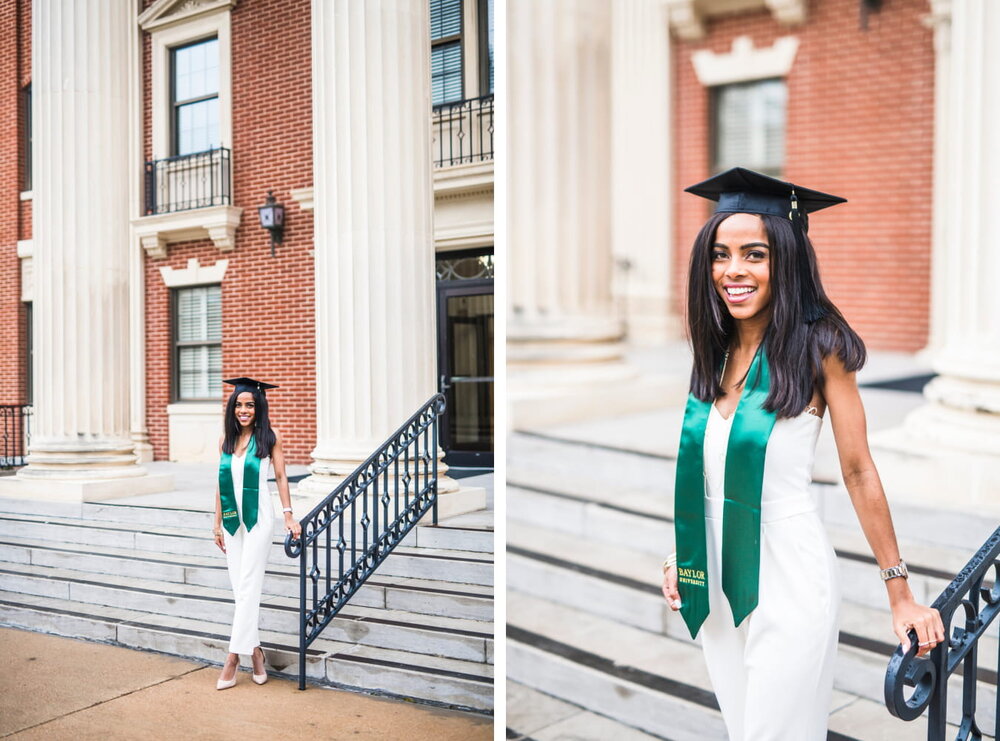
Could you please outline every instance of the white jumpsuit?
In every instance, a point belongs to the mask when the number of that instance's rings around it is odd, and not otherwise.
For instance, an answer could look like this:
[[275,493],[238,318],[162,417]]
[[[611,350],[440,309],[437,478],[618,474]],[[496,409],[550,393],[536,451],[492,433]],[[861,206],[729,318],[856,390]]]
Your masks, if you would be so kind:
[[826,738],[838,636],[839,587],[836,558],[817,512],[817,501],[810,487],[815,448],[822,422],[821,418],[806,412],[792,419],[777,419],[767,445],[762,491],[759,604],[737,629],[734,625],[732,610],[721,588],[721,563],[725,461],[732,416],[727,420],[712,406],[705,432],[704,455],[710,612],[700,632],[707,665],[731,741],[820,741]]
[[268,485],[271,459],[267,457],[260,460],[258,491],[258,521],[249,532],[244,528],[242,507],[242,493],[244,466],[244,456],[233,455],[231,468],[237,508],[240,513],[240,527],[232,536],[224,529],[227,565],[234,596],[235,603],[229,652],[249,656],[259,644],[259,608],[265,570],[273,539],[274,511]]

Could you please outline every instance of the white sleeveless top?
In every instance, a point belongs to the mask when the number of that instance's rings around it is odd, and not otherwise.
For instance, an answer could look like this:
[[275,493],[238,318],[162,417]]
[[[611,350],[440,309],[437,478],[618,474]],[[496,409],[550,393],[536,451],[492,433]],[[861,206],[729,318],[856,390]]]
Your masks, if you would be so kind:
[[[761,496],[762,521],[770,521],[817,509],[815,498],[810,488],[815,451],[823,419],[807,411],[795,417],[776,420],[767,444]],[[712,403],[706,426],[703,451],[707,516],[721,518],[724,498],[725,468],[729,436],[735,412],[726,420]]]
[[[268,483],[270,477],[271,463],[270,457],[266,457],[260,460],[259,469],[258,492],[258,521],[264,518],[272,519],[274,514]],[[240,513],[240,520],[242,525],[242,495],[245,458],[245,452],[244,455],[233,454],[231,468],[233,483],[233,490],[236,495],[237,508]]]

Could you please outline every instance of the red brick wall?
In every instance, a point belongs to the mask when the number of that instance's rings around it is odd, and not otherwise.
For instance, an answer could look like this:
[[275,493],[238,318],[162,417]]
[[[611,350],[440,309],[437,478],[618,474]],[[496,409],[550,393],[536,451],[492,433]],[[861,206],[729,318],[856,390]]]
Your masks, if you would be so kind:
[[768,47],[780,36],[794,34],[801,42],[788,79],[785,179],[848,198],[849,203],[818,214],[810,221],[810,234],[817,248],[823,280],[828,293],[872,349],[915,351],[925,346],[928,336],[930,287],[934,53],[931,33],[920,21],[928,11],[926,0],[893,0],[871,15],[867,32],[859,28],[857,0],[815,0],[809,3],[808,23],[794,28],[779,26],[767,11],[734,14],[709,21],[707,38],[697,42],[676,41],[673,48],[676,179],[676,294],[683,298],[690,245],[711,209],[703,200],[682,192],[682,188],[709,176],[709,91],[698,83],[691,61],[692,52],[701,49],[727,53],[735,36],[748,35],[756,47]]
[[17,240],[30,238],[30,202],[20,201],[23,172],[24,132],[23,106],[20,93],[22,85],[30,81],[30,2],[26,0],[0,0],[0,95],[0,346],[7,350],[0,355],[0,404],[17,404],[26,402],[26,313],[21,299],[20,261],[17,255]]
[[[226,258],[230,263],[222,284],[223,328],[223,377],[250,375],[282,386],[269,394],[272,424],[282,431],[289,463],[307,463],[315,442],[315,338],[311,212],[303,212],[290,196],[290,190],[312,185],[311,64],[310,0],[259,0],[238,3],[231,15],[233,119],[233,205],[244,209],[233,251],[222,253],[209,241],[169,245],[167,259],[146,259],[147,355],[147,421],[156,460],[168,458],[168,424],[165,407],[169,402],[169,295],[157,268],[166,265],[182,269],[193,256],[204,266]],[[286,229],[276,257],[271,259],[268,233],[259,226],[256,208],[264,202],[269,188],[286,208]],[[145,81],[146,150],[150,152],[149,54],[147,42]]]

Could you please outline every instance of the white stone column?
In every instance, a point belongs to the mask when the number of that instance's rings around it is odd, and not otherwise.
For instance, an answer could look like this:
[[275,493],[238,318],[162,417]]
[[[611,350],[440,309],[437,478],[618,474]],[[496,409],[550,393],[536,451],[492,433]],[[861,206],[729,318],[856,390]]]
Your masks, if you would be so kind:
[[947,54],[944,60],[946,77],[936,99],[936,124],[946,127],[934,139],[945,150],[935,155],[936,214],[932,282],[937,287],[933,303],[935,336],[932,342],[934,370],[940,374],[924,391],[927,403],[907,417],[902,429],[877,440],[890,450],[924,459],[901,467],[900,480],[915,497],[960,506],[984,504],[1000,511],[997,494],[1000,489],[1000,295],[996,285],[1000,272],[1000,254],[993,240],[996,205],[1000,200],[1000,144],[995,123],[1000,119],[1000,50],[994,42],[1000,32],[1000,5],[990,0],[967,0],[951,3],[932,2],[938,35],[937,52]]
[[672,271],[674,248],[672,237],[672,171],[670,109],[672,90],[669,28],[665,0],[612,0],[612,88],[611,103],[612,163],[611,195],[612,211],[612,248],[615,261],[615,301],[624,308],[628,340],[645,345],[655,345],[680,336],[680,323],[672,311]]
[[317,441],[309,476],[298,485],[303,494],[327,494],[436,391],[435,273],[432,222],[433,199],[430,144],[429,11],[425,0],[314,0],[312,8],[315,220],[316,382]]
[[508,253],[510,258],[508,356],[510,362],[605,361],[620,358],[622,329],[620,313],[612,304],[610,115],[611,101],[611,11],[607,0],[509,0],[508,5],[508,129],[505,153],[508,159]]
[[161,489],[169,484],[169,477],[148,477],[137,461],[129,431],[129,391],[128,92],[129,40],[134,14],[127,3],[108,3],[101,0],[34,0],[32,18],[34,157],[34,273],[35,401],[28,464],[6,488],[35,489],[40,495],[61,498],[96,498]]
[[[604,0],[510,0],[507,5],[508,133],[504,151],[508,164],[507,244],[510,264],[507,359],[509,417],[514,428],[526,428],[653,407],[670,401],[664,378],[643,377],[624,360],[624,305],[614,300],[612,243],[618,235],[620,245],[636,234],[622,223],[620,232],[612,232],[612,213],[635,215],[624,203],[629,198],[645,199],[642,182],[627,183],[625,192],[613,194],[612,119],[620,123],[616,139],[632,135],[623,128],[628,116],[611,113],[617,98],[612,85],[612,4]],[[627,45],[632,13],[657,15],[654,8],[624,8],[627,18],[617,43]],[[641,265],[648,266],[652,253],[631,243],[629,255],[642,254]],[[669,259],[667,244],[657,245],[664,265]],[[657,216],[649,236],[664,226]],[[666,104],[662,99],[648,104],[662,111]],[[634,134],[641,137],[648,129],[640,123]],[[636,92],[626,88],[621,95],[630,100]],[[667,130],[658,131],[666,148]],[[649,40],[645,29],[636,41]],[[670,204],[666,197],[657,210]],[[665,183],[653,187],[665,192]],[[665,99],[669,89],[657,93]],[[630,147],[622,157],[636,152]]]

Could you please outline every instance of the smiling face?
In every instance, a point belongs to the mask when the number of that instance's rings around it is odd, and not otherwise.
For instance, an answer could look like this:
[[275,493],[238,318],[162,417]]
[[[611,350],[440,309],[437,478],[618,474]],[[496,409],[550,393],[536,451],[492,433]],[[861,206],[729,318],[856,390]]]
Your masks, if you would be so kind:
[[768,236],[761,218],[752,214],[736,213],[722,221],[718,227],[712,249],[712,280],[716,291],[734,319],[739,320],[769,317],[771,299],[770,276],[770,250]]
[[240,425],[241,430],[252,428],[256,417],[256,404],[253,394],[245,391],[240,393],[236,400],[234,411],[236,418]]

